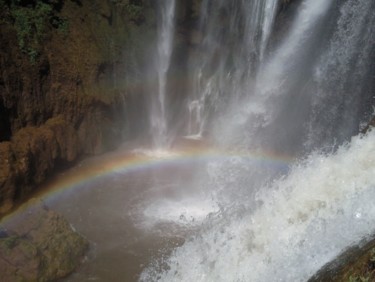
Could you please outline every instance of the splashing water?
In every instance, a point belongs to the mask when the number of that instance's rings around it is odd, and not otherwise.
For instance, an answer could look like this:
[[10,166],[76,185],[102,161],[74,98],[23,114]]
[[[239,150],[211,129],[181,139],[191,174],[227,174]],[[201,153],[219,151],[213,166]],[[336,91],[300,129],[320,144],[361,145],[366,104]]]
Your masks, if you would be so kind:
[[[369,119],[373,102],[374,76],[373,60],[374,50],[374,17],[372,12],[375,4],[372,0],[346,1],[305,0],[295,4],[297,8],[292,23],[281,40],[271,43],[273,23],[276,17],[277,1],[229,1],[203,1],[200,21],[201,29],[205,34],[199,48],[204,57],[192,62],[194,89],[189,101],[189,133],[195,137],[209,135],[215,143],[230,148],[245,148],[253,150],[272,150],[298,156],[309,156],[291,167],[287,176],[281,177],[279,173],[253,167],[239,158],[231,162],[207,164],[207,175],[198,174],[196,184],[209,191],[220,209],[202,221],[200,232],[174,251],[168,259],[155,260],[142,274],[141,281],[305,281],[347,247],[369,237],[375,230],[375,209],[370,201],[375,195],[375,131],[364,136],[350,137],[358,133],[360,123]],[[218,24],[218,19],[226,23],[227,29]]]
[[168,268],[163,273],[155,274],[152,266],[142,273],[141,281],[154,281],[156,276],[160,276],[159,281],[305,281],[327,262],[335,257],[342,249],[374,232],[375,216],[375,208],[369,199],[373,199],[375,192],[375,131],[364,137],[354,137],[350,143],[341,147],[332,155],[313,153],[305,160],[293,167],[289,175],[260,190],[256,196],[256,202],[262,203],[254,212],[251,205],[260,205],[250,201],[245,211],[227,214],[223,213],[200,235],[193,238],[183,246],[177,249],[167,262]]

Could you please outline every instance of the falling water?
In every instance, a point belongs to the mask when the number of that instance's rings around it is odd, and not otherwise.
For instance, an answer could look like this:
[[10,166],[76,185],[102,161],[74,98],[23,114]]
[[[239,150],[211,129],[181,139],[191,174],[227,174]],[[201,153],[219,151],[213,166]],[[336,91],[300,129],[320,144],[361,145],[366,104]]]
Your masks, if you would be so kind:
[[[303,1],[288,34],[285,35],[283,39],[258,70],[256,79],[253,87],[247,89],[250,95],[241,100],[241,104],[235,104],[235,113],[229,124],[230,133],[225,133],[232,139],[228,142],[233,143],[233,138],[238,138],[244,146],[266,147],[289,152],[297,152],[303,139],[300,131],[304,126],[305,112],[309,105],[312,93],[309,92],[309,74],[314,66],[314,62],[308,60],[308,56],[314,56],[313,49],[319,47],[320,42],[324,40],[319,31],[330,16],[328,12],[332,5],[331,1],[319,0],[315,1]],[[277,143],[273,142],[277,136]]]
[[203,1],[199,27],[203,35],[196,56],[192,61],[193,92],[189,98],[189,134],[197,137],[209,136],[213,142],[233,151],[245,150],[252,152],[271,151],[293,159],[287,170],[274,173],[249,163],[240,155],[229,161],[211,161],[206,168],[206,176],[200,172],[196,182],[221,209],[208,215],[199,232],[175,251],[168,259],[156,260],[142,274],[141,281],[305,281],[327,262],[333,259],[345,248],[367,238],[374,233],[375,211],[371,201],[375,195],[375,131],[363,136],[351,137],[359,132],[361,124],[369,120],[373,113],[371,107],[374,103],[374,15],[375,2],[371,0],[347,1],[304,0],[295,3],[296,10],[291,23],[282,33],[282,39],[272,39],[276,11],[278,6],[276,1]]
[[303,1],[299,6],[293,23],[283,38],[264,59],[256,74],[256,79],[245,87],[246,96],[233,106],[231,110],[216,116],[216,138],[231,146],[235,144],[254,149],[260,148],[282,151],[288,154],[296,154],[325,146],[329,148],[332,143],[340,144],[359,131],[359,121],[368,121],[373,100],[371,76],[373,71],[372,61],[374,40],[371,36],[375,21],[369,12],[375,3],[363,1],[354,4],[350,1],[334,4],[330,1],[318,0],[316,1]]
[[[193,84],[193,89],[188,101],[189,122],[188,127],[188,134],[199,138],[207,128],[209,116],[216,108],[219,99],[223,99],[230,93],[231,97],[240,95],[244,90],[241,85],[252,79],[257,65],[261,63],[267,46],[277,8],[278,0],[254,1],[215,1],[205,0],[202,4],[199,29],[206,32],[200,46],[198,56],[192,60],[191,69]],[[219,27],[225,25],[225,29]]]
[[157,68],[157,80],[158,84],[157,93],[157,99],[154,99],[152,104],[151,119],[151,133],[153,140],[153,146],[157,148],[164,147],[167,145],[168,141],[167,134],[167,115],[166,108],[167,76],[170,64],[171,57],[173,49],[174,25],[175,5],[175,0],[162,0],[164,1],[159,1],[160,9],[158,32],[157,53],[157,58],[156,62]]
[[[316,86],[316,91],[313,96],[310,117],[308,124],[308,138],[306,138],[309,147],[320,147],[335,141],[339,143],[357,132],[359,123],[371,119],[365,115],[372,112],[371,107],[374,103],[374,87],[373,82],[374,78],[374,49],[375,41],[374,34],[375,18],[369,11],[374,11],[374,1],[346,1],[340,8],[340,16],[337,22],[337,28],[327,46],[323,51],[313,71],[313,79]],[[325,123],[325,128],[319,125]]]

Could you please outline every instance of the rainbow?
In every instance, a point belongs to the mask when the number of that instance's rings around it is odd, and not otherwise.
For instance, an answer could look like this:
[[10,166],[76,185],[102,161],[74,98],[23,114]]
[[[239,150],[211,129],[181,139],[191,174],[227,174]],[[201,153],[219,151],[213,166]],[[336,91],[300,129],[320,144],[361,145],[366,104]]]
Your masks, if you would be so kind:
[[137,150],[130,151],[120,150],[100,156],[87,159],[68,171],[57,176],[42,187],[35,198],[52,200],[67,191],[74,191],[80,187],[86,186],[102,177],[117,174],[125,175],[130,173],[155,168],[175,166],[191,165],[213,161],[230,161],[238,158],[251,164],[258,166],[286,171],[295,160],[293,157],[272,152],[229,151],[212,148],[183,148],[183,150],[157,151]]
[[245,161],[258,166],[269,167],[273,167],[276,169],[287,169],[293,161],[293,157],[268,152],[254,153],[242,151],[220,151],[216,149],[203,149],[199,148],[180,151],[157,151],[137,150],[130,152],[116,152],[106,155],[105,158],[95,158],[87,165],[81,165],[76,171],[65,176],[61,176],[55,181],[49,184],[46,190],[47,194],[42,197],[50,197],[68,189],[73,189],[80,186],[94,181],[99,178],[113,174],[123,174],[160,167],[165,167],[174,165],[179,166],[188,164],[201,163],[212,161],[228,161],[238,157]]

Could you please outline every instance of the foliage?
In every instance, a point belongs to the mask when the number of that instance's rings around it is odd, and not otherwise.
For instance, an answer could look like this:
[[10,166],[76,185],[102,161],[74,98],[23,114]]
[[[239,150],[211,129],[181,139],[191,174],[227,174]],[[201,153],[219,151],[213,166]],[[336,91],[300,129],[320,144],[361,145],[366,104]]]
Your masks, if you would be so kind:
[[371,262],[375,262],[375,248],[372,248],[370,251],[370,260]]
[[70,27],[68,20],[58,17],[52,17],[50,21],[53,27],[57,28],[58,31],[65,35],[67,35],[69,30],[69,25]]
[[142,6],[137,5],[128,3],[126,6],[126,9],[129,15],[130,19],[131,19],[135,20],[140,18],[141,16],[142,18]]
[[40,49],[42,42],[46,37],[47,31],[51,26],[57,28],[58,30],[66,33],[69,27],[67,21],[56,16],[54,12],[54,8],[53,4],[49,2],[45,2],[41,0],[37,0],[31,3],[25,4],[20,0],[12,0],[10,4],[10,12],[14,22],[14,26],[16,30],[19,46],[22,52],[28,55],[32,63],[35,63],[40,53]]
[[141,1],[132,1],[116,0],[112,0],[110,1],[116,5],[116,6],[124,8],[127,14],[128,18],[136,23],[142,22],[144,20],[144,16],[143,11],[144,13],[144,7]]
[[370,277],[359,276],[355,276],[351,275],[349,278],[349,281],[347,282],[370,282]]
[[17,241],[18,238],[16,236],[12,236],[10,237],[4,238],[0,240],[0,245],[2,245],[6,247],[7,249],[11,249],[16,245]]

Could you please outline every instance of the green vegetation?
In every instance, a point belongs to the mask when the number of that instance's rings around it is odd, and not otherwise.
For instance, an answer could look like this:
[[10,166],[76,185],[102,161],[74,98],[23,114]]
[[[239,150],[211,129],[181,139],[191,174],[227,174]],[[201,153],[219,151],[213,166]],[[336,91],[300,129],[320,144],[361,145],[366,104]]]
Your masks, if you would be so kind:
[[[370,250],[365,252],[363,256],[358,259],[354,264],[347,272],[346,277],[348,282],[367,282],[374,281],[375,275],[375,248],[371,248]],[[347,276],[350,275],[349,277]]]
[[128,3],[126,6],[126,9],[128,13],[131,20],[135,20],[140,19],[143,15],[142,16],[143,8],[142,6]]
[[370,260],[371,262],[375,262],[375,248],[372,248],[370,251]]
[[8,1],[0,0],[0,7],[8,6],[12,20],[14,21],[14,26],[16,30],[18,40],[18,44],[22,52],[28,55],[32,63],[35,63],[40,54],[42,43],[46,38],[46,34],[51,27],[55,28],[63,33],[67,33],[69,26],[67,20],[61,18],[56,15],[56,1],[40,0],[29,1],[15,0]]
[[351,275],[349,278],[348,282],[370,282],[370,277],[358,276],[360,277]]
[[16,236],[12,236],[10,237],[4,238],[0,240],[0,245],[2,245],[9,249],[11,249],[16,245],[18,237]]
[[139,1],[132,1],[116,0],[112,0],[112,3],[116,5],[118,7],[123,7],[126,12],[128,19],[136,23],[141,23],[144,19],[144,5]]

